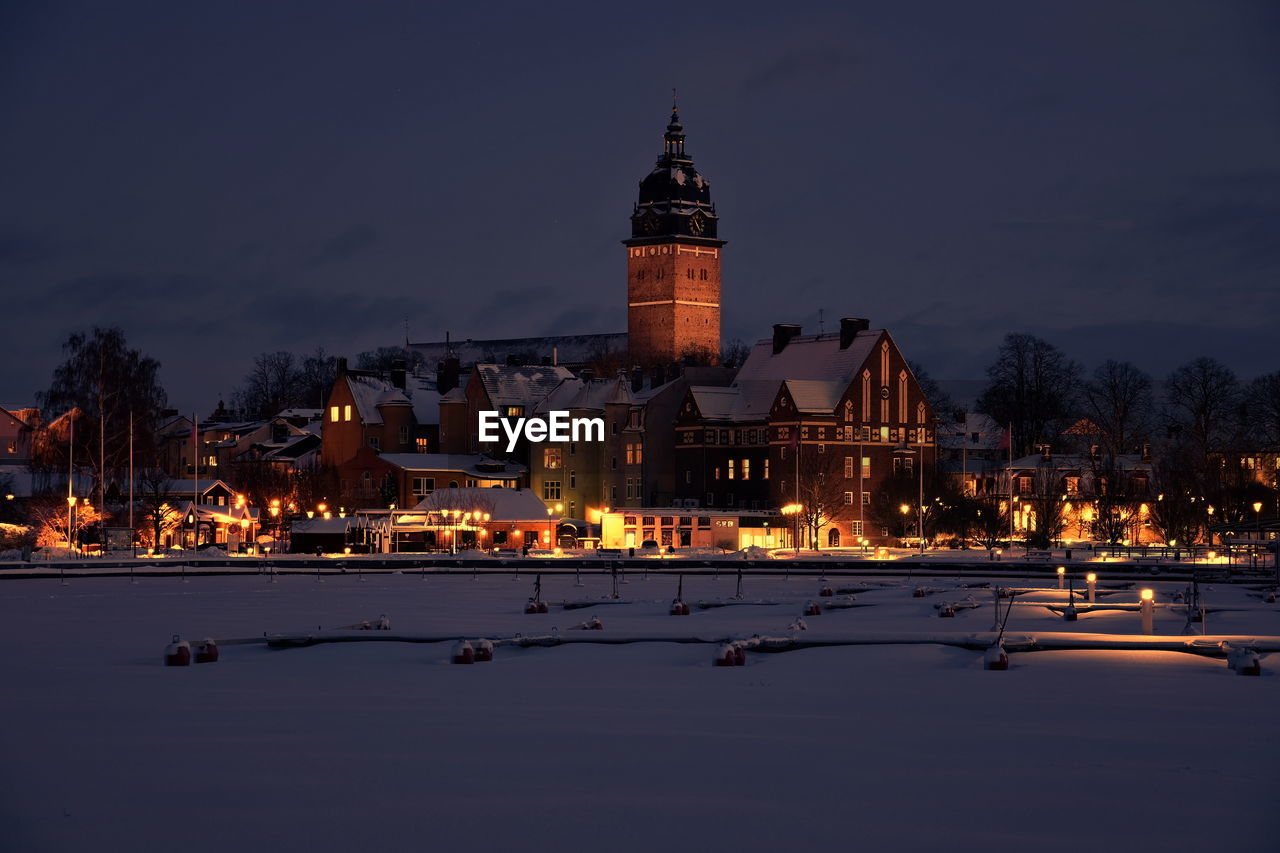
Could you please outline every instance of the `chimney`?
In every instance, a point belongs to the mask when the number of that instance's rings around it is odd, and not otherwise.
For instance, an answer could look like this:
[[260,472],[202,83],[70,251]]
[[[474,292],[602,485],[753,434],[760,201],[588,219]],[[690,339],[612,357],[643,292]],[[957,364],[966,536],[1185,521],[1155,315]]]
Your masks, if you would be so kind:
[[869,329],[869,320],[865,318],[841,318],[840,323],[840,343],[839,348],[843,350],[849,347],[858,333]]
[[801,333],[801,326],[794,324],[775,324],[773,327],[773,354],[779,354],[788,344],[792,339]]
[[348,363],[346,357],[338,357],[336,361],[336,375],[340,377],[344,375],[348,372]]
[[634,392],[639,392],[643,387],[643,369],[639,366],[633,366],[631,373],[631,390]]
[[458,387],[460,376],[460,362],[456,356],[449,356],[437,365],[437,392],[442,395]]
[[391,362],[390,376],[390,380],[395,387],[399,389],[404,390],[406,386],[406,362],[402,359],[396,359]]

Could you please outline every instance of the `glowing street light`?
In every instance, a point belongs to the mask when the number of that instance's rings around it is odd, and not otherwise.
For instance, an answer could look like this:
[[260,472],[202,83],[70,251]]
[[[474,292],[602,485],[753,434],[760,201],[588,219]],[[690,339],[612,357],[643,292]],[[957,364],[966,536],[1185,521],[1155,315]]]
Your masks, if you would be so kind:
[[1088,599],[1091,604],[1095,603],[1096,584],[1097,576],[1095,572],[1089,572],[1086,576]]
[[1058,590],[1064,590],[1065,574],[1065,567],[1059,566],[1056,570],[1058,578]]
[[1140,605],[1142,624],[1142,633],[1149,635],[1153,634],[1154,596],[1154,590],[1147,588],[1140,591]]

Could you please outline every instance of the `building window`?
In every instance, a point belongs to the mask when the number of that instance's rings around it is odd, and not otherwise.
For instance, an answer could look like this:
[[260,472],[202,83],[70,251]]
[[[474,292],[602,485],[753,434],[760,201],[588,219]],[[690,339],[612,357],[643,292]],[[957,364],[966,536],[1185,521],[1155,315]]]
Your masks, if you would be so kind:
[[568,517],[572,518],[576,518],[576,501],[570,500],[568,503]]
[[706,431],[705,440],[707,444],[713,445],[717,443],[717,432],[713,429],[707,429]]
[[344,406],[344,421],[348,422],[352,420],[352,407],[349,403]]
[[866,456],[862,457],[862,479],[868,479],[871,475],[871,458]]
[[330,407],[330,414],[331,422],[339,422],[340,418],[340,407],[336,405]]
[[610,457],[610,466],[611,470],[617,470],[617,457]]
[[505,413],[506,417],[513,418],[523,417],[523,406],[506,406]]
[[[1032,486],[1033,484],[1031,476],[1019,476],[1018,481],[1018,492],[1021,494],[1030,494],[1032,491]],[[1105,485],[1103,485],[1102,492],[1105,493]]]
[[1079,493],[1079,476],[1069,476],[1065,478],[1065,489],[1067,494],[1075,495]]
[[862,495],[862,502],[863,506],[869,506],[871,502],[871,496],[870,492],[864,491]]
[[406,425],[399,427],[399,439],[401,446],[409,444],[409,427]]
[[418,453],[425,453],[429,452],[429,439],[426,437],[418,437],[416,440],[416,448]]
[[610,497],[611,501],[616,503],[617,499],[617,490],[616,485],[610,486]]
[[735,479],[736,470],[735,461],[736,460],[730,459],[727,462],[727,478],[731,480]]
[[544,458],[543,460],[544,468],[550,470],[559,469],[562,465],[562,450],[558,447],[546,447],[543,453]]
[[819,443],[817,446],[817,451],[820,455],[825,453],[825,444]]
[[763,464],[764,464],[763,473],[763,479],[769,479],[769,459],[765,457]]
[[685,475],[684,480],[686,485],[691,484],[692,480],[692,471],[689,469],[685,469]]
[[854,475],[854,458],[850,456],[846,456],[844,459],[844,475],[846,479],[851,479]]
[[381,449],[380,437],[375,436],[368,436],[368,446],[376,451]]
[[628,443],[625,448],[626,458],[626,464],[631,465],[637,465],[642,463],[642,444],[638,443]]
[[850,522],[851,534],[854,538],[863,536],[863,522],[859,520],[854,520]]
[[576,470],[571,470],[569,473],[569,489],[576,489]]
[[414,496],[420,499],[432,493],[435,489],[435,482],[434,478],[422,477],[414,477],[412,480],[412,491]]
[[741,460],[741,480],[749,480],[750,464],[750,460],[745,458]]
[[544,480],[543,485],[543,500],[560,500],[562,496],[562,482],[559,480]]
[[852,505],[854,500],[854,496],[852,491],[844,491],[844,505]]

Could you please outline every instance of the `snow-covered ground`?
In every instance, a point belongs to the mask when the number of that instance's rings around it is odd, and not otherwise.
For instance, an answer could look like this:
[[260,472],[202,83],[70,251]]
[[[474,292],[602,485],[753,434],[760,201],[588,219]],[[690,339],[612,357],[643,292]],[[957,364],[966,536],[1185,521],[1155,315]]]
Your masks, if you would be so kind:
[[[1009,672],[983,671],[981,652],[934,644],[826,647],[748,656],[746,667],[712,667],[717,644],[661,642],[498,649],[493,663],[451,666],[451,643],[363,642],[272,651],[261,644],[223,644],[218,663],[166,669],[160,659],[170,635],[227,639],[325,631],[387,614],[396,634],[485,637],[554,633],[572,637],[745,638],[755,634],[835,639],[921,632],[982,633],[992,624],[991,592],[928,581],[841,579],[832,586],[858,589],[857,606],[808,617],[803,633],[790,628],[821,584],[815,579],[746,578],[743,599],[762,602],[699,610],[695,603],[729,600],[736,588],[733,575],[685,577],[690,617],[667,616],[676,579],[628,573],[622,602],[564,611],[557,602],[607,597],[608,577],[543,577],[547,615],[523,615],[532,577],[420,575],[233,577],[74,578],[0,581],[0,693],[5,711],[0,746],[0,849],[17,851],[436,850],[1276,850],[1280,836],[1270,801],[1280,777],[1280,681],[1264,656],[1262,678],[1237,677],[1221,659],[1158,651],[1060,651],[1014,654]],[[1141,617],[1132,610],[1096,611],[1068,624],[1042,605],[1066,601],[1054,588],[1021,596],[1008,623],[1012,635],[1065,630],[1137,635]],[[1280,635],[1280,608],[1238,586],[1206,589],[1210,634]],[[1161,608],[1156,633],[1179,635],[1185,618]],[[934,605],[970,598],[980,605],[940,620]],[[1100,596],[1099,603],[1134,604],[1137,588]],[[605,624],[599,633],[571,629],[594,615]],[[1152,583],[1162,605],[1181,585]]]

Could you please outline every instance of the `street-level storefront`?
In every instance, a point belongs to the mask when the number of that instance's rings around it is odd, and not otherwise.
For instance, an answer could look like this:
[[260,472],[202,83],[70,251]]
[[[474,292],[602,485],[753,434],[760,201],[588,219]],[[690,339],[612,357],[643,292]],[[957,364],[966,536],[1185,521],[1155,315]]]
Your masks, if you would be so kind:
[[668,507],[620,509],[601,513],[601,548],[642,548],[647,543],[654,543],[663,548],[717,548],[734,551],[751,546],[766,548],[792,547],[792,535],[784,517],[774,512],[695,509]]

